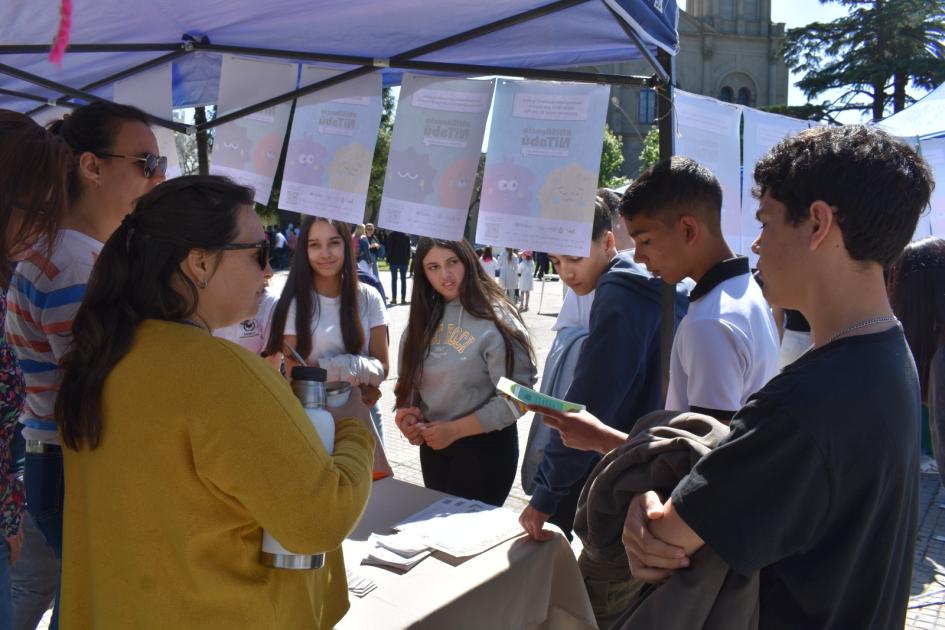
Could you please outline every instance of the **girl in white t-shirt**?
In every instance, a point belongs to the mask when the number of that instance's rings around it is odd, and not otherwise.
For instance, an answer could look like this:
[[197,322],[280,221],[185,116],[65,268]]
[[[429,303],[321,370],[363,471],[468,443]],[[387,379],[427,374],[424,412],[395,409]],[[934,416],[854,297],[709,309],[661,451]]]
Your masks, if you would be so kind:
[[328,369],[328,380],[344,380],[360,386],[365,404],[373,407],[380,397],[380,385],[388,372],[388,318],[383,300],[375,289],[358,281],[349,227],[343,222],[316,217],[307,217],[301,227],[299,241],[282,294],[274,311],[270,335],[266,350],[271,357],[284,358],[287,375],[296,364],[284,346],[289,345],[312,366]]

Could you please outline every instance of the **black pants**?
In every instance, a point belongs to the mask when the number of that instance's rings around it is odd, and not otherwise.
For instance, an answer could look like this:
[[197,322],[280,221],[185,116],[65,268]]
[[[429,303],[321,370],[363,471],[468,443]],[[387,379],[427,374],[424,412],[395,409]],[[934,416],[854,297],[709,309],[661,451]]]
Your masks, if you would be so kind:
[[420,460],[425,487],[464,498],[478,500],[492,505],[501,506],[509,495],[516,474],[518,457],[518,440],[516,424],[501,430],[460,439],[444,449],[437,451],[425,445],[420,445]]

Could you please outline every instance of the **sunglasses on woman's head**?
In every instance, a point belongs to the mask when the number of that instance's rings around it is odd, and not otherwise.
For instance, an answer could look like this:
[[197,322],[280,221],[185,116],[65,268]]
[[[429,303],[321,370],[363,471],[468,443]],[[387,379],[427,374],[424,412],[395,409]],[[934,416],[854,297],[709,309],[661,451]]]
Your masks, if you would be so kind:
[[258,263],[261,270],[264,270],[269,263],[270,257],[270,244],[268,240],[263,240],[255,243],[233,243],[220,247],[221,250],[234,250],[257,249]]
[[143,167],[144,175],[147,179],[153,178],[156,174],[165,175],[167,166],[167,157],[147,153],[143,156],[118,155],[109,153],[100,152],[95,154],[101,157],[109,157],[129,159],[141,162]]

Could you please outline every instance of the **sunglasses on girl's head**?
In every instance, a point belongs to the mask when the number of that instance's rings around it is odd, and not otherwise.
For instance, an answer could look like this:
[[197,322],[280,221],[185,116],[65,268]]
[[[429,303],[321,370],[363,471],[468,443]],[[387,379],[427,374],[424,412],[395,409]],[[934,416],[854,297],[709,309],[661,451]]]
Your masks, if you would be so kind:
[[157,174],[161,175],[165,175],[167,166],[167,157],[155,155],[148,153],[143,156],[138,156],[120,155],[101,152],[95,154],[101,157],[109,157],[129,159],[142,162],[143,166],[144,175],[148,180]]
[[270,242],[265,240],[253,243],[233,243],[220,247],[221,250],[234,250],[257,249],[258,263],[261,270],[264,270],[269,263],[270,257]]

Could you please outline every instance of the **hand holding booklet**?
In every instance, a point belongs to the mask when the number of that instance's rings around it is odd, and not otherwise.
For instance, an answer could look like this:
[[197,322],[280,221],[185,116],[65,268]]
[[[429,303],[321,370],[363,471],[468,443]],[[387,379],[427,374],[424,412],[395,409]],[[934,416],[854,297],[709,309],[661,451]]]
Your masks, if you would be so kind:
[[549,396],[536,391],[501,376],[496,386],[497,391],[505,397],[517,403],[521,411],[526,411],[526,406],[536,406],[543,407],[564,413],[585,411],[585,406]]

